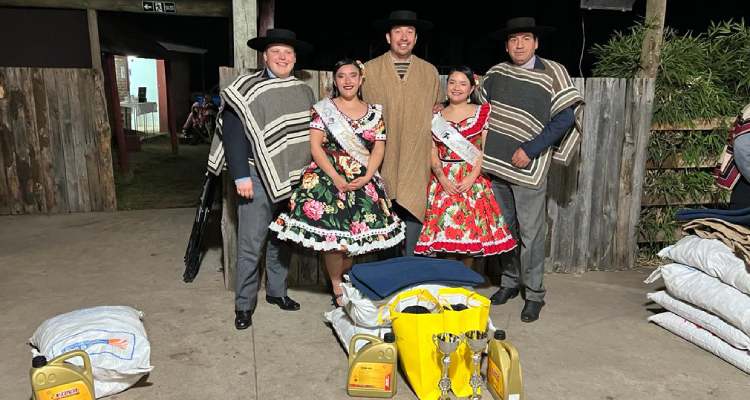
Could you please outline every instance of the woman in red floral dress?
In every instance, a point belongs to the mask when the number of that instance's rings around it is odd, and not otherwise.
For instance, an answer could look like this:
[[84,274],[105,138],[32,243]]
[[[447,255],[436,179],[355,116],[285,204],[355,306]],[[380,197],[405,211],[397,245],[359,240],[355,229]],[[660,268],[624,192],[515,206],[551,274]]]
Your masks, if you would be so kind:
[[415,253],[426,255],[437,253],[454,254],[470,267],[474,256],[488,256],[512,250],[516,245],[492,192],[490,182],[481,172],[483,143],[486,138],[490,104],[476,105],[471,102],[470,96],[477,84],[474,74],[468,67],[456,67],[449,73],[447,87],[448,105],[433,117],[432,177],[428,190],[428,204],[425,219]]

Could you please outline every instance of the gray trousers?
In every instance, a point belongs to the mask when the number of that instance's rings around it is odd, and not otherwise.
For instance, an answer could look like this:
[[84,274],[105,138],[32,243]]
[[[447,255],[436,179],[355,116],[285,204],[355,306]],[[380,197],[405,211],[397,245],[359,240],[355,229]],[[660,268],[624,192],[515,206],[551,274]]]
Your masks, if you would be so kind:
[[543,284],[546,232],[546,179],[540,189],[533,189],[511,184],[499,178],[492,177],[492,189],[496,200],[500,206],[505,220],[509,225],[514,237],[519,243],[520,251],[516,250],[503,258],[503,273],[501,279],[501,287],[521,288],[526,300],[542,302],[546,292]]
[[393,209],[399,217],[401,219],[406,223],[406,227],[403,256],[414,256],[414,250],[418,241],[423,225],[420,221],[404,208],[399,205],[396,200],[393,203]]
[[[278,213],[279,209],[284,202],[276,204],[272,203],[259,177],[255,168],[251,168],[250,176],[253,186],[254,195],[252,199],[239,198],[238,211],[238,248],[235,289],[235,309],[241,311],[250,311],[255,309],[259,287],[259,259],[269,234],[269,225]],[[265,254],[265,263],[267,280],[266,291],[269,296],[280,297],[287,296],[287,280],[290,252],[275,236],[268,240],[268,244]]]

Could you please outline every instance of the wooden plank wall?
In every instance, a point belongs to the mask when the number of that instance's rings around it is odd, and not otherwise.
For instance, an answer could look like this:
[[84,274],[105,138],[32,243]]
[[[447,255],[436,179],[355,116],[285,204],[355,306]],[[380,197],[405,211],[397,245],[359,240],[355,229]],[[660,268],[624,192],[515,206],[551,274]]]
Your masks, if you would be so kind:
[[547,271],[579,273],[589,270],[615,270],[633,268],[635,260],[637,235],[636,228],[639,219],[643,177],[653,104],[653,80],[637,79],[590,78],[573,80],[586,100],[583,122],[584,137],[578,158],[567,167],[554,166],[550,173],[548,192],[548,237],[546,267]]
[[0,214],[59,213],[116,210],[110,143],[110,133],[101,75],[90,69],[4,68],[0,68],[0,185]]
[[[582,273],[588,270],[615,270],[632,268],[635,262],[638,220],[640,212],[643,179],[653,104],[653,79],[635,79],[591,78],[573,80],[586,100],[583,117],[584,138],[578,156],[566,167],[555,165],[550,170],[548,192],[548,224],[546,268],[549,272]],[[298,248],[293,253],[289,277],[289,286],[325,285],[328,281],[321,256]],[[224,234],[225,266],[227,287],[232,288],[236,247],[236,204],[234,188],[229,181],[225,191],[223,228]],[[296,75],[311,86],[319,99],[329,92],[332,78],[329,71],[299,71]],[[477,262],[476,270],[496,270],[497,260],[490,259]],[[236,75],[231,68],[221,68],[222,87]],[[360,263],[374,257],[357,259]]]

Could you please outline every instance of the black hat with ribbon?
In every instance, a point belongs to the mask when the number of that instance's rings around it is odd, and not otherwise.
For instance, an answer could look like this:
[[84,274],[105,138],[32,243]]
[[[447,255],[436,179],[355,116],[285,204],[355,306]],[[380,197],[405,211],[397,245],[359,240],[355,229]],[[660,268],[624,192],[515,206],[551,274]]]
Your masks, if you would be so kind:
[[288,45],[294,48],[295,52],[303,54],[312,52],[313,46],[309,43],[297,39],[295,32],[285,29],[280,29],[269,29],[265,36],[258,37],[248,40],[247,45],[252,48],[259,51],[264,51],[269,45],[276,44],[283,44]]
[[423,31],[433,29],[433,23],[429,21],[418,19],[416,12],[407,10],[398,10],[390,13],[389,18],[375,21],[372,25],[377,29],[383,31],[387,31],[396,26],[414,26],[417,31]]
[[534,17],[515,17],[517,18],[512,18],[506,21],[505,27],[491,34],[490,36],[495,39],[505,41],[509,35],[522,32],[530,32],[537,36],[540,36],[547,33],[553,32],[554,28],[547,26],[537,25]]

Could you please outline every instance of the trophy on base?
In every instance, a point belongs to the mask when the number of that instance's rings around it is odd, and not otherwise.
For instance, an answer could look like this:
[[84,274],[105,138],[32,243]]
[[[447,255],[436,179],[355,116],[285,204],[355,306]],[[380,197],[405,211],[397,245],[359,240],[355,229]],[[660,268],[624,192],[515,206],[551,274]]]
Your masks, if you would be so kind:
[[468,398],[471,400],[480,400],[482,396],[477,392],[482,382],[482,378],[480,373],[482,353],[486,348],[489,339],[487,333],[478,330],[466,331],[463,338],[472,352],[472,374],[470,380],[470,384],[472,388],[472,395]]
[[455,395],[451,392],[451,381],[448,375],[451,358],[450,354],[456,351],[461,341],[461,337],[450,333],[445,332],[433,336],[433,339],[440,353],[443,355],[441,364],[442,372],[442,376],[438,383],[438,386],[441,391],[441,394],[438,400],[448,400],[455,399]]

